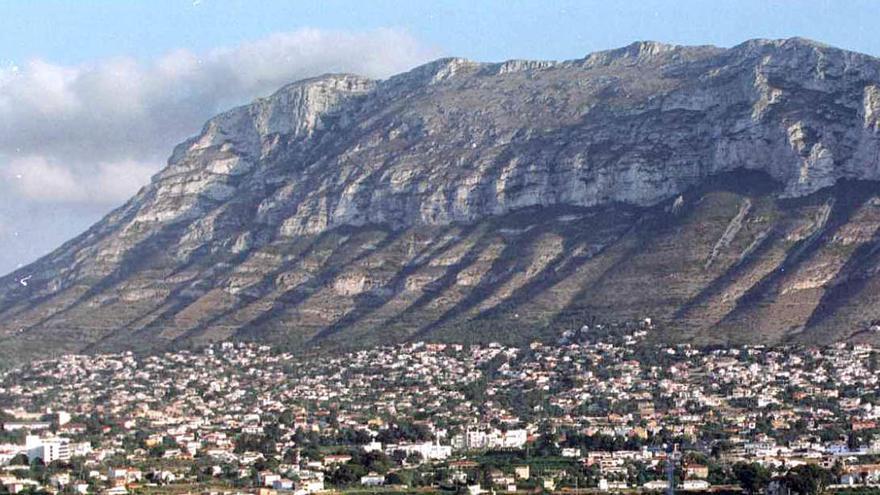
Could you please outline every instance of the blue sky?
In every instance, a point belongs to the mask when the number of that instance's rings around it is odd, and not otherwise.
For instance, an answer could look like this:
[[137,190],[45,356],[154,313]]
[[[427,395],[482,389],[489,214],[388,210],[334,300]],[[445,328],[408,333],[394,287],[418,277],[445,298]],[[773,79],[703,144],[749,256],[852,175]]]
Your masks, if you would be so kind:
[[425,42],[440,48],[446,53],[484,61],[512,58],[574,58],[595,50],[620,46],[640,38],[683,44],[704,44],[731,45],[750,38],[804,36],[845,48],[880,55],[880,37],[875,33],[880,6],[876,0],[737,0],[550,1],[491,0],[409,1],[377,0],[340,1],[267,0],[233,1],[205,0],[97,1],[26,1],[0,1],[0,44],[3,58],[43,57],[64,64],[117,55],[152,57],[172,49],[185,48],[199,51],[303,27],[345,30],[361,30],[380,27],[404,28]]
[[880,55],[880,37],[876,33],[880,0],[713,0],[573,1],[466,0],[280,1],[269,0],[31,1],[0,0],[0,275],[36,259],[82,231],[139,189],[162,167],[174,144],[198,131],[205,119],[221,110],[269,93],[286,82],[326,72],[353,72],[380,79],[440,56],[453,55],[481,61],[578,58],[594,51],[622,46],[637,40],[730,46],[752,38],[806,37],[851,50]]

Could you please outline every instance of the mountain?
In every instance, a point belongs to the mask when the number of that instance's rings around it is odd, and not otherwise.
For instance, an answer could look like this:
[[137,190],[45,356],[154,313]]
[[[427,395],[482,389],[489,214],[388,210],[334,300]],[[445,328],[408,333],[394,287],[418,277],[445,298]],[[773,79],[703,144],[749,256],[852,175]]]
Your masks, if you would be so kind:
[[453,58],[439,60],[380,82],[340,73],[292,83],[274,94],[212,118],[198,135],[177,146],[167,164],[136,196],[87,231],[40,260],[0,279],[0,350],[11,360],[58,353],[125,349],[150,350],[236,338],[282,343],[295,348],[316,345],[350,347],[408,339],[495,340],[514,342],[555,335],[592,319],[623,321],[648,317],[661,324],[656,339],[704,344],[806,342],[876,339],[873,327],[880,314],[880,60],[801,39],[749,41],[729,49],[640,42],[573,61],[481,63]]

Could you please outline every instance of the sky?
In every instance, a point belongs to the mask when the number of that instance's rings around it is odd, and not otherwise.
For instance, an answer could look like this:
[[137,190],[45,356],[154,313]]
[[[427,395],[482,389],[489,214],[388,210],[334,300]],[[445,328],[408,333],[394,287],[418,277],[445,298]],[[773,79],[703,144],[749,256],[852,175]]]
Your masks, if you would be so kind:
[[731,46],[748,39],[800,36],[880,57],[880,36],[875,35],[880,0],[635,0],[619,1],[487,0],[223,1],[219,0],[33,1],[0,0],[0,274],[6,273],[45,254],[87,228],[148,183],[150,176],[162,168],[174,144],[198,132],[206,119],[227,108],[270,93],[287,82],[328,72],[350,72],[380,79],[442,56],[458,56],[480,61],[580,58],[593,51],[623,46],[637,40]]

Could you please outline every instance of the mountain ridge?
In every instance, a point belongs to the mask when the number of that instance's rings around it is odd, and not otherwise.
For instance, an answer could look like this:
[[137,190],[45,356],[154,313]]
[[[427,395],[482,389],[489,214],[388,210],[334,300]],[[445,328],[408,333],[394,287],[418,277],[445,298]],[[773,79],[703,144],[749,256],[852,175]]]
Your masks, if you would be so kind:
[[[880,60],[796,38],[785,40],[751,40],[730,48],[677,46],[645,41],[563,62],[514,60],[491,64],[446,57],[379,82],[349,74],[328,74],[288,84],[273,94],[210,118],[199,134],[176,146],[165,168],[129,201],[84,233],[37,262],[0,279],[0,347],[27,354],[49,341],[64,350],[163,346],[239,336],[290,341],[304,345],[356,336],[367,326],[369,339],[399,340],[422,334],[452,335],[478,325],[510,325],[509,318],[489,319],[508,305],[512,316],[526,304],[517,291],[561,291],[576,299],[583,290],[563,267],[576,264],[587,271],[606,265],[608,251],[633,236],[650,236],[644,225],[670,223],[690,236],[689,228],[720,231],[715,239],[697,238],[691,249],[702,272],[681,283],[679,301],[658,302],[645,295],[644,309],[685,328],[679,335],[702,334],[717,326],[736,326],[741,307],[722,317],[686,316],[713,281],[727,290],[724,297],[774,304],[790,293],[764,274],[759,290],[742,280],[721,284],[743,255],[748,259],[779,242],[807,252],[817,246],[866,250],[866,265],[853,268],[844,254],[824,268],[823,284],[849,269],[851,279],[874,271],[870,187],[846,184],[880,180]],[[805,316],[797,312],[785,329],[745,331],[759,341],[782,341],[816,325],[815,307]],[[704,225],[689,226],[684,219],[704,207],[693,191],[702,191],[726,213]],[[635,308],[616,307],[613,298],[603,305],[586,304],[582,315],[635,317]],[[867,219],[843,248],[825,223],[847,228],[847,221],[834,215]],[[742,188],[707,190],[702,186],[725,174],[748,183]],[[555,225],[537,239],[524,211]],[[561,308],[533,310],[536,328],[557,317]],[[606,227],[571,226],[571,215]],[[837,196],[859,190],[858,206]],[[869,317],[849,322],[854,328],[871,327]],[[528,256],[529,266],[519,266],[512,253]],[[649,237],[630,245],[634,256]],[[825,290],[800,280],[801,290]],[[772,194],[755,182],[775,183]],[[425,321],[406,329],[410,317]],[[589,291],[591,301],[609,298]]]

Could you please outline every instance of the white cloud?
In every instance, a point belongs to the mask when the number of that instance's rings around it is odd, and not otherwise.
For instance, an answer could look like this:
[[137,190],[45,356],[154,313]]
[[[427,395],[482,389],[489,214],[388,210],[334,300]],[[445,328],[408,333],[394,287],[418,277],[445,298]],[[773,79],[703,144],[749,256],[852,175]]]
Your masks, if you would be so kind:
[[160,168],[160,164],[130,160],[99,164],[97,172],[93,178],[94,182],[92,186],[93,191],[92,197],[107,203],[121,204],[140,188],[148,182],[150,177]]
[[6,184],[0,184],[0,195],[12,192],[27,202],[101,204],[120,202],[133,193],[163,164],[173,145],[199,130],[204,121],[219,111],[269,93],[288,82],[328,72],[348,72],[380,78],[402,71],[439,55],[402,31],[385,29],[363,32],[345,32],[303,29],[201,54],[179,49],[147,63],[128,58],[115,58],[74,66],[64,66],[36,59],[17,66],[0,67],[0,175]]
[[177,49],[154,60],[144,61],[123,57],[70,66],[58,65],[42,59],[0,64],[0,236],[4,236],[0,253],[0,275],[45,253],[80,232],[146,184],[150,175],[159,170],[175,144],[198,131],[206,120],[219,111],[272,92],[288,82],[329,72],[348,72],[381,79],[441,55],[402,31],[386,29],[361,32],[348,32],[302,29],[203,53]]
[[88,166],[71,167],[39,155],[12,159],[2,172],[2,177],[22,200],[44,203],[77,203],[101,205],[115,205],[124,201],[146,183],[158,167],[157,163],[144,163],[131,160],[116,162],[104,162]]
[[27,200],[65,202],[74,202],[84,200],[88,196],[78,186],[71,169],[51,163],[43,156],[29,156],[29,157],[13,159],[8,165],[4,171],[5,180],[12,184],[16,191]]

